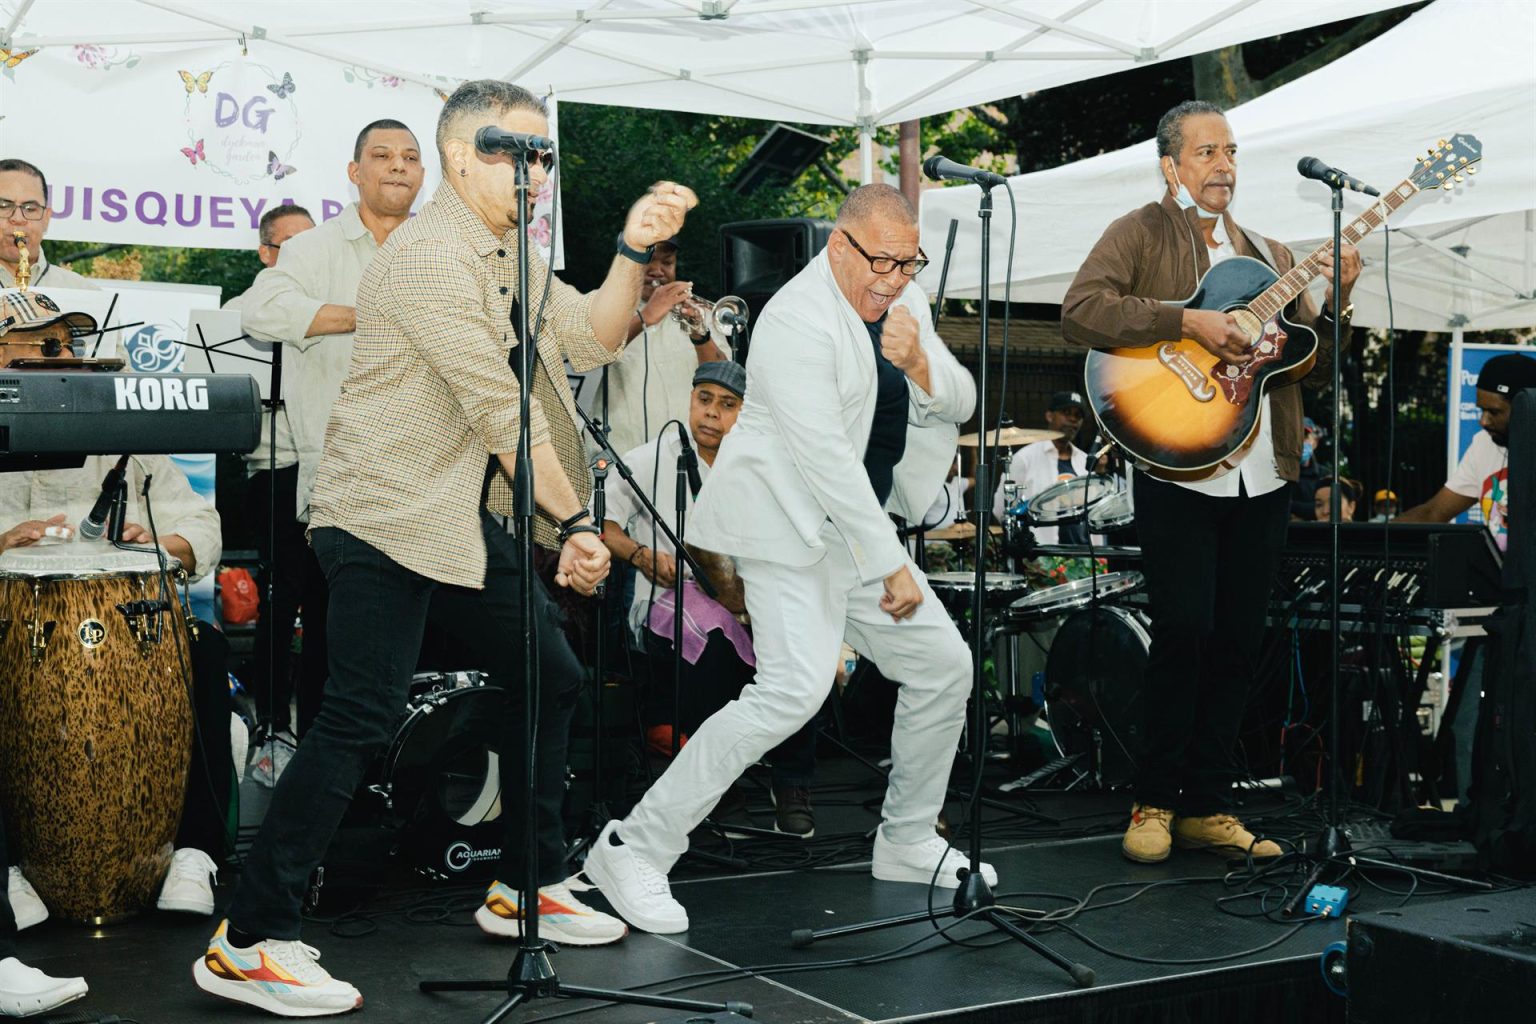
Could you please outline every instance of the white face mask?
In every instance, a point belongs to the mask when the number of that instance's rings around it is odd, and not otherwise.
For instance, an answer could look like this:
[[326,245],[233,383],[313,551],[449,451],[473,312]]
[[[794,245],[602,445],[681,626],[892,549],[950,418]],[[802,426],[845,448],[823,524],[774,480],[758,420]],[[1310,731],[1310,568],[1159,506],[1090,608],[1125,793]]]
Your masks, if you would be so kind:
[[1178,182],[1177,190],[1173,194],[1173,199],[1181,209],[1195,208],[1199,217],[1203,219],[1217,219],[1221,214],[1208,211],[1199,206],[1186,186],[1177,177],[1176,172],[1173,179]]

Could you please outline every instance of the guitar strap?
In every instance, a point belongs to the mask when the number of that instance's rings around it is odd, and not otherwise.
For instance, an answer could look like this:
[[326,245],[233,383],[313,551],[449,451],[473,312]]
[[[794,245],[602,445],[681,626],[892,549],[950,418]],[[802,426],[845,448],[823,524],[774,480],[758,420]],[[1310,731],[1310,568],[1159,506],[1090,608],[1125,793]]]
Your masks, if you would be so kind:
[[1242,226],[1240,229],[1260,259],[1278,272],[1278,268],[1274,267],[1272,255],[1264,238],[1255,230]]

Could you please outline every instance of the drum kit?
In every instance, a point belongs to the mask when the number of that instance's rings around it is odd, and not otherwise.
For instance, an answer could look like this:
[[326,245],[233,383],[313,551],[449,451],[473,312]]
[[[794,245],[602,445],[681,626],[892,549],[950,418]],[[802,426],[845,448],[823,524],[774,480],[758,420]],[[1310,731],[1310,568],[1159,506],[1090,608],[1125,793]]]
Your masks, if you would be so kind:
[[[1130,493],[1117,477],[1092,474],[1055,483],[1026,502],[1006,501],[1001,531],[1008,571],[985,572],[983,637],[991,643],[1009,729],[1016,734],[1028,725],[1019,710],[1041,706],[1059,755],[1075,764],[1084,764],[1072,786],[1085,782],[1104,788],[1131,785],[1140,734],[1140,690],[1150,642],[1147,616],[1124,602],[1144,587],[1142,573],[1128,569],[1103,570],[1101,559],[1136,561],[1141,549],[1131,545],[1079,544],[1036,545],[1030,528],[1084,524],[1091,538],[1134,526]],[[977,578],[970,572],[929,573],[929,585],[966,635],[976,626],[968,621]],[[1088,575],[1061,583],[1039,572],[1033,560],[1041,555],[1084,559]],[[1000,446],[1007,447],[1059,436],[1050,431],[1005,428],[997,433]],[[974,524],[958,523],[946,528],[954,537],[929,532],[926,539],[974,539]],[[1044,650],[1044,670],[1030,674],[1024,668],[1032,650]],[[976,444],[976,435],[965,435],[959,443]]]
[[151,905],[170,862],[191,758],[193,725],[186,618],[169,577],[184,587],[186,578],[173,558],[165,571],[154,551],[120,549],[108,544],[77,544],[15,548],[0,554],[0,717],[0,785],[18,847],[12,854],[51,909],[60,917],[90,924],[112,923]]

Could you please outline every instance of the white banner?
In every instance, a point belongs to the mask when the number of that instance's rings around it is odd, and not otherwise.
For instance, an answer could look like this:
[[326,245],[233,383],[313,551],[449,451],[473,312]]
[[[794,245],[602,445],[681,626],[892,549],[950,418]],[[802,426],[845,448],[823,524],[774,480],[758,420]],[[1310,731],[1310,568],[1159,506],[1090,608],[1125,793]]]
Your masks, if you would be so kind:
[[[245,53],[234,43],[177,50],[128,46],[49,46],[0,67],[0,157],[25,159],[41,168],[49,181],[53,216],[48,237],[67,240],[254,250],[261,212],[280,203],[299,203],[319,221],[330,219],[357,196],[345,173],[358,130],[375,119],[390,118],[406,124],[420,140],[426,178],[416,206],[426,203],[440,179],[434,129],[447,92],[252,38]],[[532,229],[548,244],[548,220]]]

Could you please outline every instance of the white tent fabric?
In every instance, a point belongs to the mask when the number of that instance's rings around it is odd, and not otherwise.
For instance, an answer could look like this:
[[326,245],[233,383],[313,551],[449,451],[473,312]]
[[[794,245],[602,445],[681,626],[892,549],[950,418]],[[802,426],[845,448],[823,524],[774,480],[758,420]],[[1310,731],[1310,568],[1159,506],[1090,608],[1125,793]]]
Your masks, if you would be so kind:
[[3,0],[0,4],[0,45],[12,50],[82,45],[193,48],[242,38],[267,42],[402,81],[447,88],[465,78],[500,77],[569,100],[861,127],[863,180],[871,180],[873,127],[933,114],[1399,5],[1404,0],[806,0],[421,0],[79,0]]
[[[1536,6],[1522,0],[1440,0],[1370,43],[1304,78],[1233,109],[1228,115],[1239,147],[1237,198],[1232,209],[1241,222],[1304,252],[1316,247],[1330,232],[1329,189],[1295,174],[1297,158],[1313,154],[1386,191],[1409,175],[1415,159],[1438,140],[1460,131],[1480,137],[1485,157],[1477,176],[1451,192],[1416,196],[1390,220],[1392,321],[1397,328],[1427,330],[1518,328],[1536,324],[1536,66]],[[1018,209],[1018,242],[1012,276],[1014,301],[1059,303],[1078,267],[1108,222],[1162,193],[1152,140],[1123,150],[1009,180]],[[965,187],[926,190],[922,198],[923,235],[930,240],[944,238],[951,217],[961,221],[947,291],[953,298],[979,295],[977,188]],[[1361,244],[1367,266],[1354,294],[1356,324],[1387,326],[1385,232],[1378,230]],[[997,190],[992,253],[993,299],[1001,299],[1009,229],[1008,197]],[[1345,222],[1365,208],[1367,197],[1346,193]],[[937,284],[937,264],[920,280],[931,289]]]

